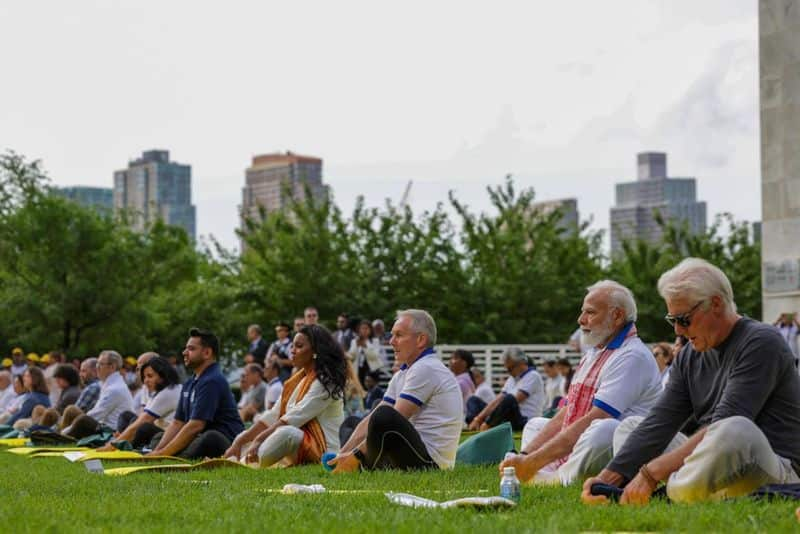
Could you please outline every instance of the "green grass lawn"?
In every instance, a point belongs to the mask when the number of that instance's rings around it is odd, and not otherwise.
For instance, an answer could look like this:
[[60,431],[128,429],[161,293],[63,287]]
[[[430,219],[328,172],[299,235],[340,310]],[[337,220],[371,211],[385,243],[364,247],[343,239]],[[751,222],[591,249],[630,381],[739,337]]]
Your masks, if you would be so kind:
[[[669,531],[761,532],[798,531],[800,527],[794,517],[796,502],[759,503],[747,500],[688,506],[660,502],[643,508],[613,506],[585,507],[579,503],[579,487],[547,488],[524,487],[521,505],[511,511],[491,512],[413,509],[390,504],[382,493],[386,491],[406,492],[438,500],[477,495],[497,495],[499,480],[496,468],[458,468],[449,472],[409,473],[369,473],[334,477],[317,467],[259,470],[227,469],[189,473],[145,473],[116,478],[88,473],[81,464],[72,464],[61,458],[30,459],[0,451],[0,513],[4,532],[209,532],[282,532],[486,532]],[[323,484],[331,493],[316,495],[285,495],[278,493],[285,483]],[[106,468],[130,464],[105,462]]]

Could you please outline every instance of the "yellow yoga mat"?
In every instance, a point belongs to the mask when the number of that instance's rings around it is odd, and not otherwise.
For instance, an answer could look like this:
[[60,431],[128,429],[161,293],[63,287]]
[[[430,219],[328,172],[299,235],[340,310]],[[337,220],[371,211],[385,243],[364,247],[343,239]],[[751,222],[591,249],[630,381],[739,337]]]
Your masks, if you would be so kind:
[[155,471],[161,472],[170,471],[184,471],[207,470],[219,468],[232,467],[250,469],[252,468],[235,461],[219,458],[215,459],[206,460],[196,464],[169,464],[163,465],[141,466],[114,468],[104,470],[104,474],[111,476],[123,476],[138,472]]
[[47,452],[56,452],[63,456],[63,452],[86,451],[90,451],[91,449],[87,447],[19,447],[6,450],[12,454],[23,455],[30,455]]
[[82,462],[96,459],[105,460],[134,461],[141,461],[146,462],[164,460],[168,460],[186,463],[190,462],[186,459],[170,456],[145,456],[137,452],[131,451],[89,451],[75,461]]
[[4,439],[0,439],[0,446],[9,447],[21,447],[25,445],[29,442],[29,438],[8,438]]

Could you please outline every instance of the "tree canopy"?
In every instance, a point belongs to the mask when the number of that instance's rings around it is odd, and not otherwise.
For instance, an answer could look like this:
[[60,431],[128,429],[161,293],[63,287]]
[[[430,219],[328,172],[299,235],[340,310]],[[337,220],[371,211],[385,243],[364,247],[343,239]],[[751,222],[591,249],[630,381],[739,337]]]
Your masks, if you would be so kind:
[[545,213],[536,209],[533,189],[517,190],[510,175],[502,184],[487,187],[491,210],[476,214],[453,194],[431,212],[418,213],[387,201],[382,207],[367,207],[360,198],[351,214],[345,216],[331,198],[290,201],[286,210],[246,219],[240,234],[245,250],[239,256],[215,244],[197,250],[183,231],[158,221],[139,233],[129,225],[128,214],[102,214],[53,194],[41,165],[11,152],[0,156],[0,348],[19,344],[39,352],[59,348],[77,356],[91,355],[104,348],[113,348],[130,355],[152,349],[167,355],[180,353],[189,326],[209,327],[220,335],[224,352],[232,355],[246,347],[246,326],[255,322],[267,327],[278,321],[290,321],[309,305],[318,307],[322,320],[332,327],[338,313],[390,322],[399,308],[427,308],[437,320],[440,343],[563,343],[575,328],[586,286],[604,278],[612,278],[632,289],[639,307],[639,331],[646,342],[667,339],[672,336],[656,286],[659,275],[686,256],[702,257],[719,266],[731,279],[740,311],[757,318],[761,315],[760,248],[749,236],[748,225],[724,214],[702,235],[691,235],[685,227],[661,221],[665,234],[661,243],[625,242],[621,256],[608,260],[601,252],[603,235],[584,226],[566,230],[560,223],[561,212]]

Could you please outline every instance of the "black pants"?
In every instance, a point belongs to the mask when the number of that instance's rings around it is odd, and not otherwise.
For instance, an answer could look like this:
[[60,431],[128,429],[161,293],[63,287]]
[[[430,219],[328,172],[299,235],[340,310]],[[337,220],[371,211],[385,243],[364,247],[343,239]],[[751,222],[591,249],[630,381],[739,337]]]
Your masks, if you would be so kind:
[[[199,433],[187,446],[175,456],[187,459],[217,458],[222,456],[232,443],[225,435],[218,431],[214,430],[210,430]],[[155,449],[159,444],[163,436],[163,431],[160,431],[152,437],[150,444],[150,449]]]
[[134,449],[140,449],[144,447],[150,447],[152,441],[158,434],[163,432],[163,430],[154,424],[146,422],[137,427],[133,439],[131,440],[131,444]]
[[186,448],[177,455],[182,458],[190,459],[217,458],[222,456],[232,443],[225,435],[218,431],[214,430],[209,430],[200,433],[192,440]]
[[125,411],[119,415],[117,427],[117,432],[122,433],[131,423],[137,419],[137,415],[131,411]]
[[367,450],[363,467],[367,469],[389,469],[412,470],[437,469],[438,465],[432,460],[419,434],[410,422],[402,415],[390,406],[382,405],[375,409],[372,413],[369,421],[366,440]]
[[[527,422],[527,418],[522,415],[519,409],[519,405],[516,399],[513,395],[503,394],[503,398],[493,411],[484,422],[490,427],[495,427],[507,421],[511,423],[513,430],[518,431],[522,430]],[[467,399],[467,423],[471,422],[487,405],[483,400],[475,396],[473,396]]]

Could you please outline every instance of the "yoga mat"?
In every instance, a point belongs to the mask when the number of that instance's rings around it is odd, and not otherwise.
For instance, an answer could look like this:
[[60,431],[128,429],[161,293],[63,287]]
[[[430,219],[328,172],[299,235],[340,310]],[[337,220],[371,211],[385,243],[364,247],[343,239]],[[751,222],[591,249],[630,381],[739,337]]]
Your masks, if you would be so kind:
[[12,454],[23,455],[29,455],[46,452],[57,452],[62,456],[64,452],[79,451],[88,451],[92,449],[85,447],[19,447],[6,450]]
[[9,447],[21,447],[25,445],[29,442],[29,438],[8,438],[4,439],[0,439],[0,446]]
[[163,460],[169,460],[188,464],[188,460],[171,456],[145,456],[140,453],[133,451],[105,451],[89,450],[85,451],[68,452],[62,455],[72,462],[84,462],[97,459],[98,460],[130,461],[141,462],[147,462]]
[[229,467],[234,467],[248,469],[252,468],[235,461],[219,458],[206,460],[196,464],[169,464],[163,465],[141,466],[114,468],[105,470],[104,474],[111,476],[125,476],[133,473],[151,471],[165,472],[172,471],[189,471],[206,470]]

